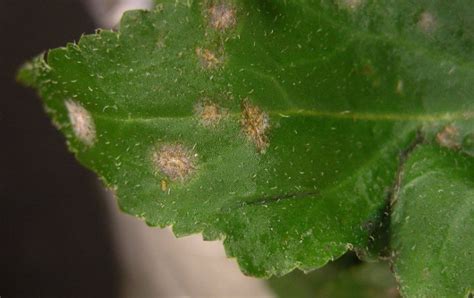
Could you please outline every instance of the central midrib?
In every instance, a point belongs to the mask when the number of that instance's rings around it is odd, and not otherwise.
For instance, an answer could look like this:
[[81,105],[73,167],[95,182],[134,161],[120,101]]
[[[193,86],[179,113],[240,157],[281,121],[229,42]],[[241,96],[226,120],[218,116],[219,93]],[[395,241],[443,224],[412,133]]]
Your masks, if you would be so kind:
[[[393,113],[379,113],[363,112],[341,111],[327,111],[296,109],[294,110],[277,110],[268,112],[269,115],[283,118],[300,117],[330,118],[335,119],[363,121],[382,121],[405,122],[437,122],[463,120],[469,120],[474,119],[474,111],[458,112],[460,111],[443,113],[425,114]],[[159,116],[149,117],[135,117],[130,115],[122,117],[113,116],[102,113],[93,113],[94,117],[121,122],[150,122],[164,120],[189,119],[196,118],[199,116],[193,114],[168,117]],[[239,112],[229,112],[225,115],[228,117],[239,118],[242,114]]]

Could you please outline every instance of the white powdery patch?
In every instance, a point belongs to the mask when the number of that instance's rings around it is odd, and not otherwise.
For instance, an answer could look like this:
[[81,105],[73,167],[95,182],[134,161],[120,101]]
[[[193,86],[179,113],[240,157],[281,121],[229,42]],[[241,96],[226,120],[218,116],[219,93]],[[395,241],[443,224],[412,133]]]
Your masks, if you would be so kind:
[[96,130],[94,121],[89,111],[88,111],[79,103],[71,99],[65,100],[65,105],[68,111],[69,120],[70,120],[74,133],[78,139],[86,145],[91,146],[95,143],[96,137]]

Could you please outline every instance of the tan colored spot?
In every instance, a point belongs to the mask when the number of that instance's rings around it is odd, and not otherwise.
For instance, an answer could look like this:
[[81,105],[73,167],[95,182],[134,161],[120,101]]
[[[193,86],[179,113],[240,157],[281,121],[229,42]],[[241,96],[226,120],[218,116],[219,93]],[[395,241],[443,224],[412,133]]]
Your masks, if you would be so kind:
[[199,118],[202,125],[206,127],[214,127],[219,124],[219,122],[227,115],[227,111],[215,103],[214,103],[207,99],[199,103],[195,107],[195,111]]
[[437,25],[437,23],[436,19],[432,13],[424,11],[420,16],[417,24],[420,29],[421,30],[425,33],[431,33],[436,29]]
[[156,47],[159,49],[162,49],[166,47],[165,40],[163,38],[159,38],[156,43]]
[[208,69],[214,69],[218,67],[218,66],[222,64],[222,58],[220,58],[213,52],[207,49],[197,48],[196,48],[195,52],[198,57],[203,68]]
[[229,4],[223,3],[211,6],[208,10],[208,13],[211,26],[218,30],[225,30],[235,26],[236,22],[236,16],[235,9]]
[[361,7],[364,2],[364,0],[337,0],[340,7],[348,9],[353,11]]
[[248,138],[250,140],[255,144],[258,152],[263,153],[265,152],[269,145],[268,135],[267,135],[270,128],[269,117],[267,113],[263,112],[260,108],[256,106],[251,104],[247,99],[242,102],[242,114],[241,123],[242,129]]
[[441,131],[437,133],[436,138],[436,140],[440,146],[445,147],[451,149],[459,149],[461,146],[459,138],[460,138],[459,132],[457,128],[455,126],[451,125],[446,125]]
[[[184,146],[180,144],[166,144],[157,149],[157,151],[153,152],[153,161],[155,165],[161,172],[167,176],[172,180],[184,181],[188,179],[196,169],[195,164],[197,158],[197,154],[193,153],[193,151],[188,149]],[[163,183],[161,181],[160,186],[163,187]]]
[[404,89],[404,82],[402,80],[398,80],[396,87],[396,93],[401,94],[403,93]]
[[87,146],[91,146],[95,143],[96,139],[96,130],[94,121],[89,111],[86,110],[80,103],[75,101],[71,99],[69,99],[64,102],[68,112],[69,119],[75,135],[79,140]]

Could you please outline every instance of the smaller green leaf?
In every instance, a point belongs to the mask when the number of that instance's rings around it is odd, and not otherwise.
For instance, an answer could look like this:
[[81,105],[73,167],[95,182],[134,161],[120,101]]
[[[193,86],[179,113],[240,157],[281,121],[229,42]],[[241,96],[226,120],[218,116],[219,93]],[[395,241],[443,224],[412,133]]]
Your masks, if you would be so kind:
[[293,298],[320,297],[383,298],[383,297],[392,298],[399,297],[396,281],[395,281],[387,263],[361,263],[354,255],[349,253],[338,260],[330,263],[323,268],[307,274],[300,271],[295,271],[285,277],[279,278],[273,278],[269,280],[269,284],[278,297],[284,298],[289,297]]
[[423,145],[412,153],[405,166],[401,186],[396,198],[392,216],[392,246],[394,250],[394,269],[400,284],[402,293],[408,297],[466,297],[474,288],[474,235],[471,230],[474,225],[474,159],[460,152],[444,149],[429,145]]

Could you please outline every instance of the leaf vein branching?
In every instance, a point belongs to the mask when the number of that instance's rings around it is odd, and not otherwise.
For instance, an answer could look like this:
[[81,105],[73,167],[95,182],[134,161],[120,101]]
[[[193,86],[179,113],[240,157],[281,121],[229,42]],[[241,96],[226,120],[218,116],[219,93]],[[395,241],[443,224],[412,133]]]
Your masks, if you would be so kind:
[[287,92],[283,87],[279,81],[277,81],[275,77],[268,74],[266,74],[254,69],[246,69],[244,70],[252,73],[260,77],[269,81],[273,84],[280,94],[282,99],[286,101],[289,105],[293,106],[297,106],[296,105],[290,98]]

